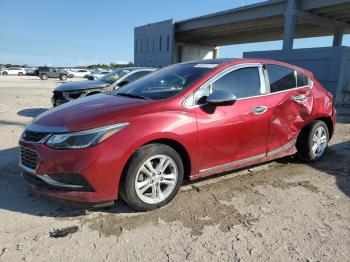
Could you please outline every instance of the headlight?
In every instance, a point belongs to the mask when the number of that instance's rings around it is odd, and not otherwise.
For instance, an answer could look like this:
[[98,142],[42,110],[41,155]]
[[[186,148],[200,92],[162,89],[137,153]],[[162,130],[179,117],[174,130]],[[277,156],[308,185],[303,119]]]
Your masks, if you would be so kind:
[[47,140],[46,144],[50,147],[57,149],[74,149],[85,148],[93,146],[98,144],[104,141],[113,135],[117,132],[129,125],[129,123],[121,123],[113,125],[107,126],[79,132],[61,134],[57,134],[53,135]]

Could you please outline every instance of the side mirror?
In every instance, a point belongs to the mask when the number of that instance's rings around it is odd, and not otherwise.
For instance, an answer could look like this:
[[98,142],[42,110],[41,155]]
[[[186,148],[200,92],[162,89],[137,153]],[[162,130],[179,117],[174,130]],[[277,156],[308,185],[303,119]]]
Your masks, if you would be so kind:
[[216,90],[208,96],[206,100],[207,103],[213,105],[232,105],[237,99],[235,95],[234,95],[230,92],[223,90]]
[[126,85],[130,82],[126,80],[122,81],[116,85],[119,87],[121,87]]

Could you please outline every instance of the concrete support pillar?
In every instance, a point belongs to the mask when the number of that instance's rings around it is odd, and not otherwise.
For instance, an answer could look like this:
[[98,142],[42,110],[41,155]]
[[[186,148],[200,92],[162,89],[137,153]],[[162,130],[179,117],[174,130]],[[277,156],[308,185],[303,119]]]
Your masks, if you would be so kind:
[[287,7],[284,15],[285,19],[284,27],[283,46],[283,50],[288,50],[293,49],[293,45],[295,33],[297,18],[294,11],[297,9],[296,2],[295,0],[288,0]]
[[344,31],[341,29],[337,29],[335,32],[333,39],[333,46],[341,46],[342,44],[343,37]]

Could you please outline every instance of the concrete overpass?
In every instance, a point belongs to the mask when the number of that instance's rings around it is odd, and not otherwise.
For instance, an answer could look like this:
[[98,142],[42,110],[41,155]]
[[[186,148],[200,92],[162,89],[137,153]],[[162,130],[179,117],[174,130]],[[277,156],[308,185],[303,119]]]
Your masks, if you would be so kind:
[[277,40],[284,40],[284,49],[291,49],[293,45],[293,38],[299,38],[335,35],[334,45],[340,45],[341,40],[343,33],[350,33],[350,0],[305,0],[301,1],[291,0],[272,0],[244,7],[181,21],[175,23],[175,38],[177,42],[193,43],[202,45],[217,46],[247,43]]
[[[215,58],[219,56],[218,46],[277,40],[283,40],[283,46],[282,50],[271,52],[261,52],[245,53],[244,56],[249,57],[255,56],[286,61],[305,67],[313,71],[316,76],[321,76],[321,80],[337,98],[338,104],[350,99],[350,71],[350,48],[341,47],[343,35],[350,32],[350,0],[271,0],[260,3],[176,22],[172,19],[135,28],[135,46],[134,50],[135,64],[139,65],[160,67],[174,63],[196,59]],[[299,38],[316,37],[319,36],[333,36],[333,47],[322,49],[308,49],[303,52],[293,49],[294,39]],[[314,64],[320,62],[324,65],[315,68]],[[337,67],[330,68],[330,65]]]

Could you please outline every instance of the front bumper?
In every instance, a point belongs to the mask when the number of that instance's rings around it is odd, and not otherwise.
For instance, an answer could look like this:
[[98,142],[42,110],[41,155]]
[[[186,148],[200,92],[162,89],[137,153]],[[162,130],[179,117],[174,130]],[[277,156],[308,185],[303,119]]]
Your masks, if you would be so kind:
[[[117,200],[120,176],[122,172],[122,168],[120,159],[123,151],[118,149],[115,145],[110,144],[106,142],[90,148],[74,150],[55,150],[48,147],[45,144],[20,141],[20,146],[37,153],[40,160],[36,168],[29,168],[23,165],[24,160],[20,159],[20,166],[22,175],[32,186],[34,191],[39,194],[58,199],[95,204]],[[72,183],[73,179],[68,179],[75,174],[83,178],[77,183]],[[57,179],[57,177],[62,177],[67,179],[63,180]]]

